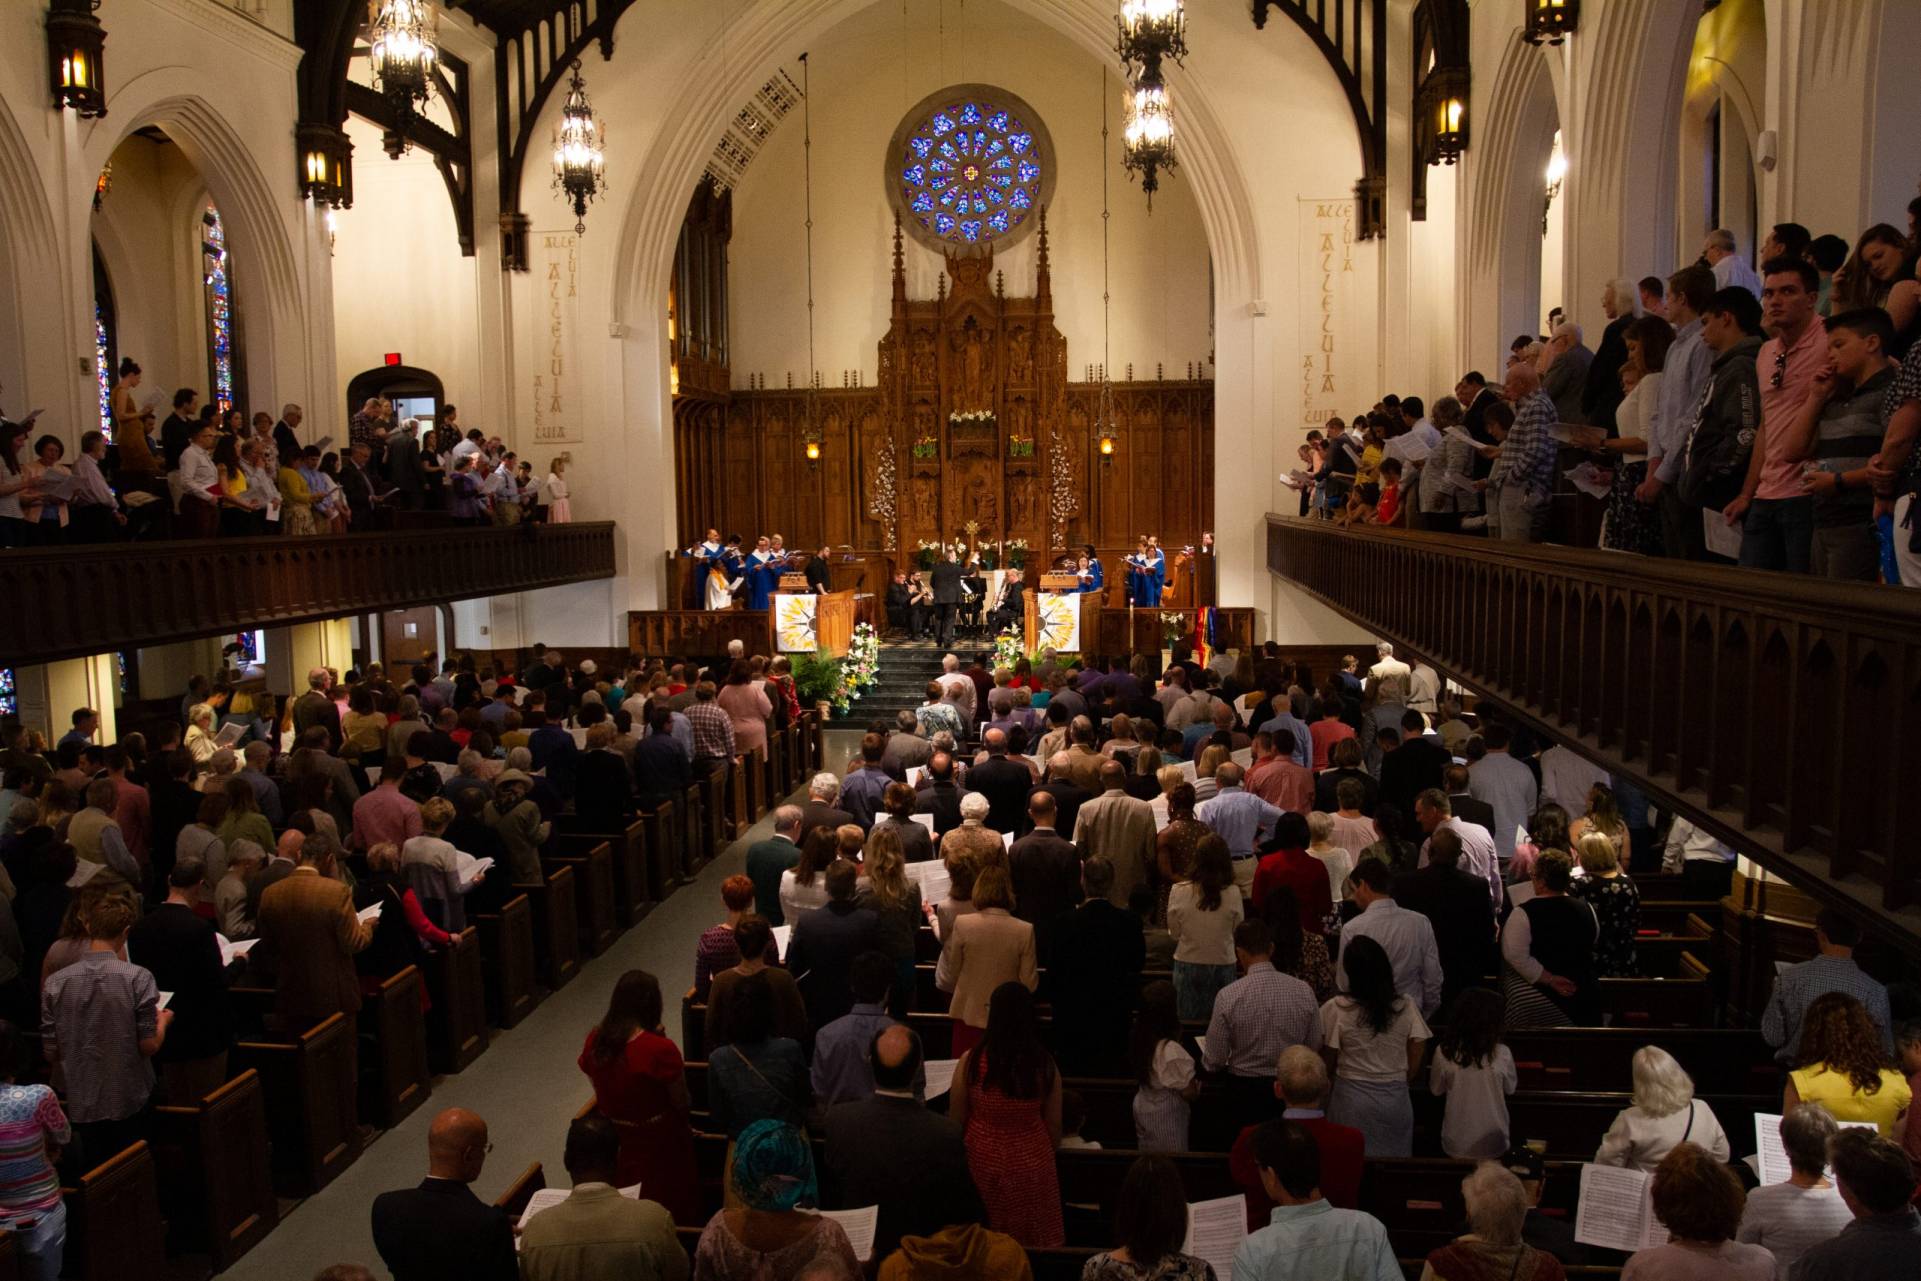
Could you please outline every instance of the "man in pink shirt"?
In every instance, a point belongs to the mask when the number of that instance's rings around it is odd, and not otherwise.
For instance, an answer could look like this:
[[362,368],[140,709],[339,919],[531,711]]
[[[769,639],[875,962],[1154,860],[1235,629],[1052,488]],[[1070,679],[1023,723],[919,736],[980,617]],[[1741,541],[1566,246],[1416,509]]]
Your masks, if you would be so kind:
[[1723,513],[1730,522],[1744,517],[1739,563],[1747,567],[1806,573],[1810,571],[1814,503],[1802,480],[1803,465],[1784,448],[1784,437],[1789,433],[1827,361],[1827,331],[1816,310],[1819,282],[1818,271],[1803,259],[1778,259],[1765,263],[1762,288],[1763,324],[1772,336],[1759,350],[1756,373],[1760,384],[1762,423],[1741,495],[1731,501]]
[[360,797],[353,805],[351,845],[364,851],[385,842],[401,847],[407,840],[422,834],[423,825],[418,804],[400,792],[399,785],[407,769],[404,758],[389,757],[382,768],[378,786]]
[[1283,811],[1304,814],[1311,810],[1314,798],[1314,777],[1312,771],[1292,760],[1295,744],[1293,730],[1282,729],[1274,732],[1262,731],[1255,735],[1253,746],[1254,759],[1245,777],[1244,784],[1247,790]]
[[129,776],[130,759],[125,749],[117,745],[107,748],[104,758],[108,774],[116,789],[116,804],[112,815],[120,828],[129,852],[143,870],[148,867],[152,824],[150,798],[147,789]]

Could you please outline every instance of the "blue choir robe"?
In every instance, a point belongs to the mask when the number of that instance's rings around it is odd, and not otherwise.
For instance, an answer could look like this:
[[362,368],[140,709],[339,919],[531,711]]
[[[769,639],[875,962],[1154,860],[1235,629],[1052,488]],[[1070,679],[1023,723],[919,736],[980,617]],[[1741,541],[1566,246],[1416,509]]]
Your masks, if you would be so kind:
[[1150,552],[1140,576],[1141,590],[1139,603],[1146,607],[1159,607],[1165,588],[1166,575],[1164,554],[1156,552]]
[[1080,590],[1084,593],[1097,593],[1102,590],[1104,583],[1103,569],[1100,561],[1096,558],[1091,558],[1088,570],[1081,575],[1082,585]]
[[779,562],[768,560],[752,564],[747,571],[750,609],[761,610],[770,608],[771,599],[783,571]]

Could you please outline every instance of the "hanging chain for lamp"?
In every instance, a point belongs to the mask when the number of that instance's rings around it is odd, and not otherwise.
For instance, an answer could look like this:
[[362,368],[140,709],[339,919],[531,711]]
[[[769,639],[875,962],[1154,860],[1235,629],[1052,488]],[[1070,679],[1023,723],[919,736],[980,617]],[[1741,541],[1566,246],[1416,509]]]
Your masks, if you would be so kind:
[[1161,81],[1161,64],[1165,58],[1180,63],[1186,54],[1184,5],[1181,0],[1124,0],[1116,20],[1118,32],[1117,50],[1125,71],[1137,63],[1143,77],[1156,82]]
[[817,463],[821,454],[821,439],[817,423],[818,376],[815,341],[815,309],[812,240],[813,224],[811,198],[811,112],[810,67],[808,54],[802,53],[799,58],[802,67],[804,208],[807,325],[809,357],[809,374],[805,397],[806,416],[803,431],[804,451],[809,463]]
[[1112,455],[1115,448],[1114,403],[1112,387],[1108,372],[1111,356],[1111,342],[1109,243],[1110,235],[1109,178],[1111,163],[1106,106],[1106,70],[1103,66],[1101,73],[1102,82],[1100,95],[1101,111],[1103,286],[1103,354],[1097,403],[1096,423],[1098,452],[1104,458]]
[[567,198],[577,218],[576,234],[585,234],[584,218],[587,207],[605,188],[605,130],[596,119],[588,99],[579,61],[574,60],[572,67],[569,89],[554,136],[554,187]]
[[387,151],[396,158],[412,146],[406,133],[433,92],[435,71],[438,64],[437,15],[430,0],[369,0],[369,56],[375,84],[393,110],[395,128],[389,133]]

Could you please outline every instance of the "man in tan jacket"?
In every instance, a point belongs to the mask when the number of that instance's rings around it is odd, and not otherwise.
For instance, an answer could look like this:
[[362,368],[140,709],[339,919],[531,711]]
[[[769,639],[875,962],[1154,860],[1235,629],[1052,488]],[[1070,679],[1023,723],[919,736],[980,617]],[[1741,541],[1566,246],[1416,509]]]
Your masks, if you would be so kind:
[[[353,957],[370,943],[373,926],[358,919],[349,887],[336,878],[337,843],[326,833],[318,832],[305,838],[295,870],[262,893],[257,919],[258,933],[277,970],[276,1009],[285,1034],[295,1035],[335,1013],[353,1015],[361,1008],[361,997]],[[347,1042],[352,1047],[358,1038],[350,1034]]]
[[1084,860],[1096,857],[1105,859],[1114,867],[1114,882],[1108,898],[1115,906],[1125,908],[1134,887],[1147,881],[1155,865],[1157,828],[1150,803],[1128,795],[1125,790],[1126,770],[1121,763],[1109,760],[1099,769],[1100,794],[1079,806],[1073,838]]

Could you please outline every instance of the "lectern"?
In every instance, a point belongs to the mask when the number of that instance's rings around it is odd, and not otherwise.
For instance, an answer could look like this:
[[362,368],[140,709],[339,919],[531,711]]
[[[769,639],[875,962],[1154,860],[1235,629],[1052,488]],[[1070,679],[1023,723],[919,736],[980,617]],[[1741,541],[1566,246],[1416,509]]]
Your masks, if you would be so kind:
[[1079,652],[1082,646],[1084,610],[1098,609],[1098,594],[1080,592],[1080,578],[1075,573],[1045,572],[1039,576],[1038,590],[1024,593],[1024,636],[1026,649],[1031,653],[1050,647],[1059,653]]

